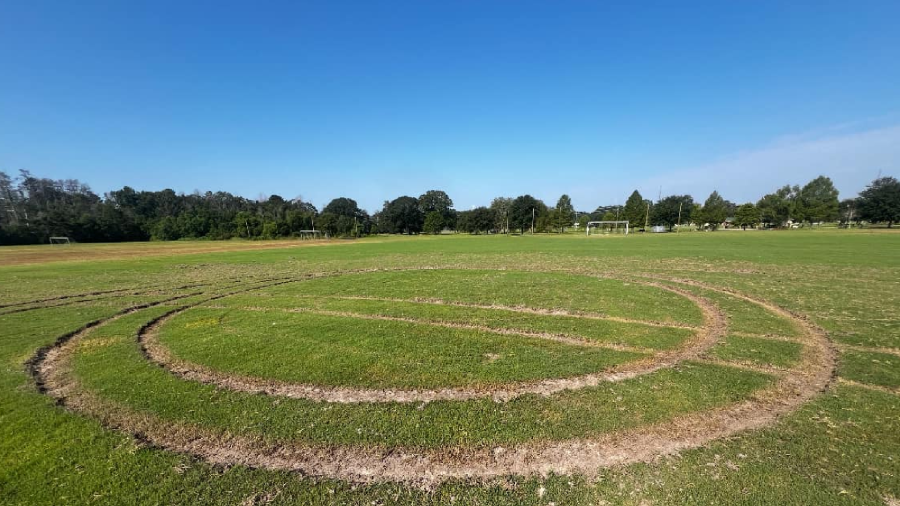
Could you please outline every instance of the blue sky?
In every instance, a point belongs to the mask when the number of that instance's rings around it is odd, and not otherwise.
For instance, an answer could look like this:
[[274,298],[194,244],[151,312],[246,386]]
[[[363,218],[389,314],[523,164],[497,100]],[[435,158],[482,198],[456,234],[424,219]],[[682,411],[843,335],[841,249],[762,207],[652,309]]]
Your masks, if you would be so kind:
[[434,188],[447,190],[460,210],[487,203],[494,197],[530,193],[553,205],[561,193],[569,193],[580,210],[623,201],[635,187],[648,197],[687,192],[702,200],[715,188],[735,203],[754,199],[786,183],[803,183],[821,173],[832,177],[844,196],[853,195],[880,172],[900,177],[900,2],[618,2],[512,1],[318,2],[56,2],[3,0],[0,4],[0,169],[12,174],[23,167],[45,177],[82,179],[99,193],[129,185],[138,189],[224,190],[250,197],[273,194],[308,199],[320,208],[333,197],[350,196],[372,212],[385,200]]

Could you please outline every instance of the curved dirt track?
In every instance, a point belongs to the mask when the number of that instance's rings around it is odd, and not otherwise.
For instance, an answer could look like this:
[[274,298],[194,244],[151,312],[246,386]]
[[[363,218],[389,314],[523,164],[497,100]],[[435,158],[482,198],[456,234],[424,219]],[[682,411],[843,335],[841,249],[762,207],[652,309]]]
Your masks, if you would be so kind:
[[[594,387],[606,382],[618,382],[674,366],[680,362],[701,356],[725,336],[727,328],[727,317],[710,301],[686,291],[651,281],[632,280],[642,284],[675,293],[692,301],[700,308],[704,319],[703,325],[677,349],[660,352],[651,357],[615,366],[605,371],[566,378],[556,378],[511,384],[493,388],[472,388],[466,387],[416,390],[410,389],[386,389],[328,386],[292,383],[276,380],[228,374],[176,358],[168,349],[160,344],[157,338],[159,328],[173,317],[190,308],[175,311],[155,320],[141,330],[138,338],[147,357],[171,372],[187,380],[197,381],[236,391],[336,403],[416,403],[440,401],[462,401],[489,397],[497,402],[504,402],[526,395],[548,396],[563,391]],[[547,338],[536,333],[529,337]]]
[[486,479],[510,475],[524,476],[577,473],[591,475],[603,467],[651,460],[659,456],[701,446],[715,439],[766,426],[796,409],[829,386],[833,379],[835,352],[824,332],[804,318],[762,300],[732,291],[687,280],[686,284],[724,293],[744,299],[792,320],[801,332],[799,339],[805,346],[799,363],[770,387],[760,391],[750,399],[723,408],[686,415],[658,424],[591,438],[517,444],[509,447],[477,448],[458,447],[421,451],[399,447],[326,446],[297,443],[274,444],[250,437],[232,435],[158,418],[152,414],[140,413],[101,398],[80,386],[70,369],[69,360],[79,339],[90,333],[92,327],[86,328],[50,349],[34,366],[36,380],[45,386],[47,392],[69,408],[98,418],[107,426],[131,432],[162,448],[194,455],[212,463],[229,465],[238,464],[269,469],[294,471],[306,475],[361,482],[392,481],[429,485],[450,479]]

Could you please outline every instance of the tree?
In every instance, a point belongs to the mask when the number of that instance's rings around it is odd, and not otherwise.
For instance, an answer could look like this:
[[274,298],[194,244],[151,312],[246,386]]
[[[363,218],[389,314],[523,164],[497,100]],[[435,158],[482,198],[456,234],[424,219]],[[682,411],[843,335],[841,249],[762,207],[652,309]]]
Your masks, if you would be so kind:
[[513,200],[509,210],[509,223],[511,228],[518,229],[523,233],[528,229],[531,229],[533,224],[536,224],[537,218],[546,213],[546,206],[540,201],[530,195],[526,195],[520,196]]
[[453,202],[445,192],[440,190],[429,190],[418,198],[419,205],[425,216],[432,212],[438,212],[441,216],[445,226],[451,226],[455,223],[456,212],[453,208]]
[[505,197],[497,197],[492,200],[490,208],[494,213],[496,222],[495,223],[495,229],[509,234],[509,213],[514,199]]
[[724,222],[727,217],[727,205],[725,200],[719,195],[717,191],[713,191],[704,204],[700,212],[702,222],[709,224],[711,229],[715,230]]
[[760,212],[760,216],[761,222],[771,226],[780,227],[784,226],[791,218],[794,213],[797,196],[800,190],[798,186],[786,185],[771,194],[767,194],[758,201],[757,206]]
[[737,207],[734,217],[736,225],[746,229],[746,227],[755,227],[760,221],[760,212],[754,204],[750,203],[747,203]]
[[481,206],[472,210],[472,228],[477,233],[481,232],[486,233],[492,230],[496,230],[496,213],[494,210],[487,207]]
[[692,197],[689,195],[672,195],[664,198],[653,206],[652,211],[652,223],[658,225],[664,225],[670,230],[678,224],[679,216],[682,223],[690,223],[694,204]]
[[805,185],[799,192],[795,208],[798,220],[805,221],[810,223],[832,221],[836,220],[839,216],[839,207],[838,192],[829,177],[819,176]]
[[442,231],[445,225],[444,217],[438,211],[430,211],[425,217],[423,227],[424,232],[428,234],[440,234]]
[[646,202],[638,191],[636,190],[628,197],[619,219],[629,221],[630,226],[636,229],[644,228],[643,227],[647,210]]
[[558,229],[560,233],[564,232],[566,227],[572,224],[574,220],[574,208],[568,195],[563,194],[559,199],[554,210],[553,219],[553,226]]
[[587,214],[582,214],[578,219],[578,224],[581,229],[585,229],[588,225],[589,221],[591,221],[591,216]]
[[855,220],[857,223],[861,220],[859,210],[859,199],[853,198],[840,200],[839,207],[839,223],[848,225]]
[[421,232],[424,224],[424,216],[419,206],[418,200],[409,196],[402,196],[386,204],[382,212],[383,219],[387,225],[389,233],[402,233],[411,234]]
[[358,206],[356,201],[352,199],[344,197],[340,197],[332,200],[325,207],[322,212],[325,213],[330,213],[337,216],[344,216],[352,218],[361,218],[365,213]]
[[892,177],[883,177],[873,181],[859,196],[859,211],[862,218],[868,221],[878,223],[886,222],[889,229],[895,222],[900,221],[900,181]]
[[[621,211],[620,206],[598,206],[590,215],[590,219],[593,221],[608,221],[615,220],[617,213]],[[603,216],[613,216],[608,220]]]

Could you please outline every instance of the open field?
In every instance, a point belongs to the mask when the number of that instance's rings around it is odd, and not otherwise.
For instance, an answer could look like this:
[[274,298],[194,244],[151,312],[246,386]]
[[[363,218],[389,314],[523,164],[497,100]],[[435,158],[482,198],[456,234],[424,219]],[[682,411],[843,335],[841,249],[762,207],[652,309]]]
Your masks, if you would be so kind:
[[0,504],[424,504],[894,504],[900,493],[900,236],[888,231],[804,231],[670,234],[622,237],[544,236],[451,236],[284,243],[223,242],[0,248]]

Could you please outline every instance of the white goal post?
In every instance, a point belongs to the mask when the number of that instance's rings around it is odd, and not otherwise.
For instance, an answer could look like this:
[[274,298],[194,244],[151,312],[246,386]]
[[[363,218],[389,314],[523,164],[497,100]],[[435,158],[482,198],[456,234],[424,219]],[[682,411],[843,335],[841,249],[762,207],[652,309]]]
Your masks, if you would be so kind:
[[64,244],[68,245],[71,244],[69,237],[59,236],[54,236],[56,237],[51,237],[50,236],[49,241],[51,245],[58,244]]
[[597,228],[607,226],[610,232],[618,232],[620,225],[624,225],[624,234],[628,236],[629,230],[629,221],[625,220],[620,221],[591,221],[587,223],[586,230],[586,235],[590,236],[590,232],[592,227]]

